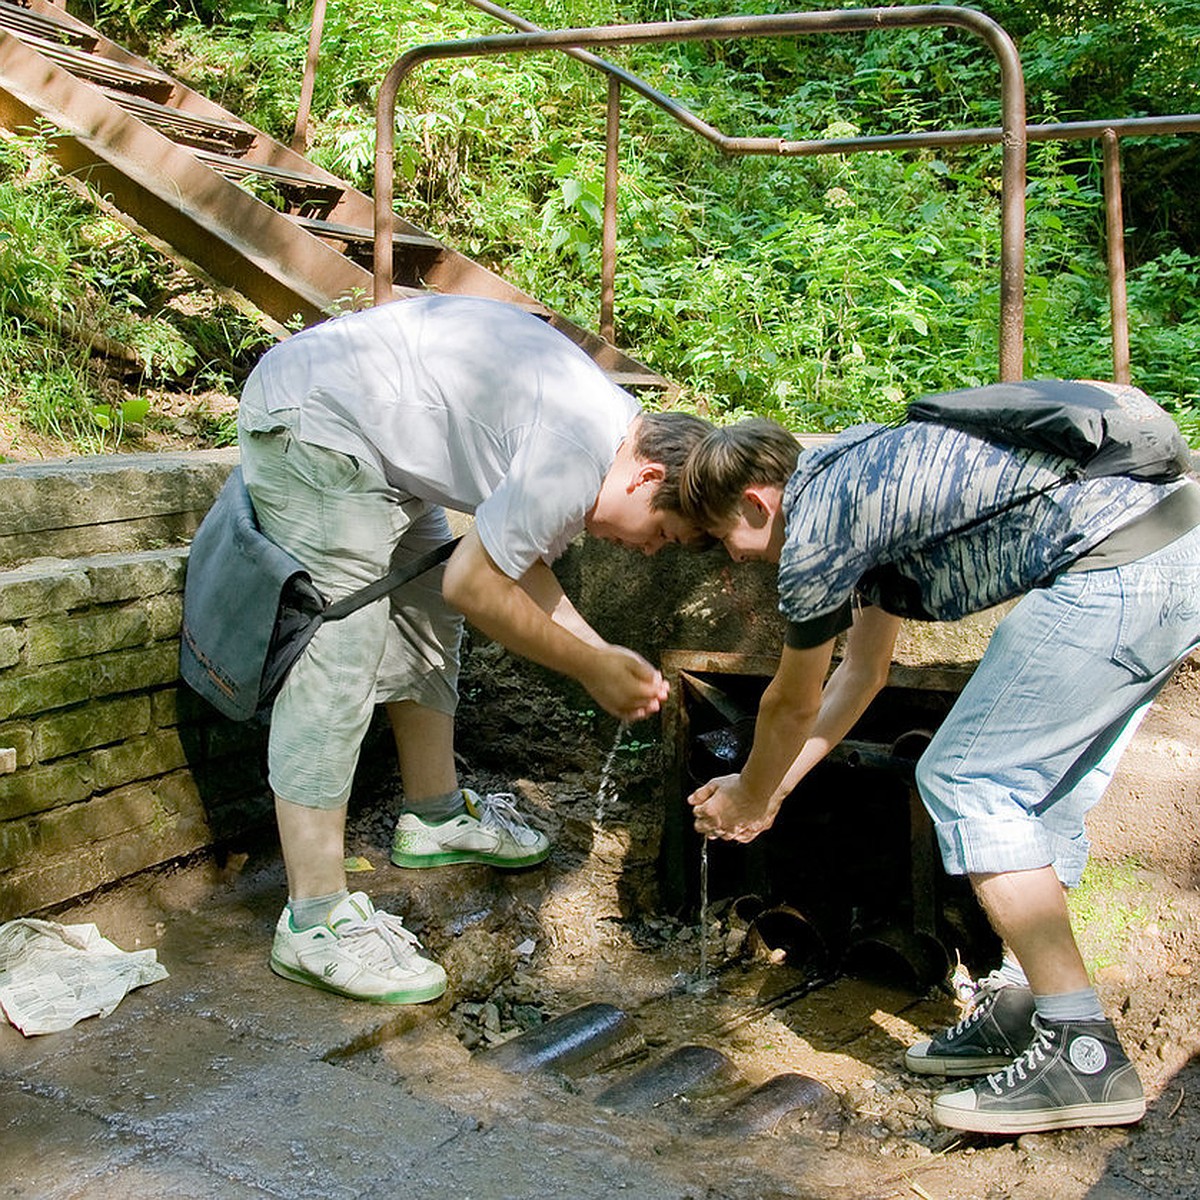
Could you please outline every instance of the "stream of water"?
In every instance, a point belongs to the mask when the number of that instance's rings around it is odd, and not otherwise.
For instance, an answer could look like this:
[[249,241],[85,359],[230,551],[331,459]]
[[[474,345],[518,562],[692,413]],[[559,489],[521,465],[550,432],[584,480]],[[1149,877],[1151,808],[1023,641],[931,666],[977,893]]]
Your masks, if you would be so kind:
[[[694,994],[706,994],[715,988],[715,981],[710,977],[708,958],[708,837],[701,842],[700,861],[699,964],[697,973],[686,985],[687,990]],[[605,811],[610,799],[614,799],[612,788],[612,776],[616,755],[623,737],[628,727],[627,722],[621,722],[618,726],[613,742],[603,762],[595,798],[594,826],[600,830],[603,826]]]
[[611,778],[615,757],[621,741],[628,727],[628,722],[621,722],[618,726],[612,745],[604,761],[601,772],[595,800],[595,810],[594,823],[598,828],[603,826],[604,811],[611,794],[612,783]]
[[695,995],[705,995],[714,990],[717,982],[710,974],[708,958],[708,837],[702,840],[700,851],[700,872],[699,883],[700,897],[699,920],[699,962],[697,972],[686,984],[686,992]]

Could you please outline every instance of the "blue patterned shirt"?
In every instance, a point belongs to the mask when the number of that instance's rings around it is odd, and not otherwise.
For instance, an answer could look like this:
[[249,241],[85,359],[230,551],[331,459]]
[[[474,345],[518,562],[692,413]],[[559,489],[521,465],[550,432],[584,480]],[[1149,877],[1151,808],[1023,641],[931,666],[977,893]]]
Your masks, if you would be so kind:
[[[792,624],[789,645],[818,645],[850,625],[853,594],[896,615],[927,620],[953,620],[1020,595],[1063,571],[1112,533],[1150,509],[1181,483],[1158,485],[1112,476],[1052,486],[1073,464],[1047,453],[1006,448],[935,423],[913,422],[892,428],[875,425],[850,428],[825,445],[802,454],[782,499],[787,531],[779,568],[780,611]],[[1045,494],[1024,498],[1048,486]]]

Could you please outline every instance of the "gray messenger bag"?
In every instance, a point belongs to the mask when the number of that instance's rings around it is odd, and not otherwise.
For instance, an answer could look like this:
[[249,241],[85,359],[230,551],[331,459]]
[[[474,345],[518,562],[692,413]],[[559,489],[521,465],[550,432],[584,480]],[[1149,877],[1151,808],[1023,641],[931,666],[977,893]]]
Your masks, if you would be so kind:
[[304,565],[261,533],[240,468],[234,469],[196,533],[190,552],[185,583],[179,670],[184,681],[225,716],[241,722],[269,707],[292,666],[324,622],[338,620],[381,598],[447,559],[457,544],[455,538],[331,605],[317,589]]

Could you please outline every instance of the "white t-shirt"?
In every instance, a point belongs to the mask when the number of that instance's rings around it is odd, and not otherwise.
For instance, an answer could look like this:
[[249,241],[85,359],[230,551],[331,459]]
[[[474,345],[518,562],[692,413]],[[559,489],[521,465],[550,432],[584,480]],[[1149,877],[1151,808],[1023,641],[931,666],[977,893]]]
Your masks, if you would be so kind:
[[553,562],[580,531],[639,405],[611,381],[579,347],[537,317],[501,302],[468,297],[430,296],[392,302],[312,326],[268,351],[254,370],[243,396],[241,423],[248,430],[270,430],[282,424],[273,414],[298,410],[289,421],[302,440],[373,462],[400,493],[473,514],[485,549],[506,575],[518,579],[538,558]]

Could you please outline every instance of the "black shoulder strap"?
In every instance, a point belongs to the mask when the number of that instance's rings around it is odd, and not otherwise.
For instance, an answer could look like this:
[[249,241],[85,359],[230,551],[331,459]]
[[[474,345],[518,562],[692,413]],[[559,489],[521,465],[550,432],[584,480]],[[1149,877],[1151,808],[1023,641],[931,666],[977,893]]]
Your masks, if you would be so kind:
[[431,551],[408,563],[398,567],[382,578],[328,606],[321,614],[322,621],[338,620],[393,591],[447,559],[451,555],[462,537],[458,537],[441,544]]

